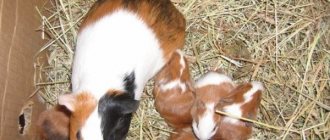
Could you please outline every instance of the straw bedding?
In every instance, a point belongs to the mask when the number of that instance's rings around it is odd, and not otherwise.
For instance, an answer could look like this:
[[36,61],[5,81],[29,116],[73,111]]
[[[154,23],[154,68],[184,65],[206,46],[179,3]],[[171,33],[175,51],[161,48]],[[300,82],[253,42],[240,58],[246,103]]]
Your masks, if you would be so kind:
[[[191,63],[191,75],[196,79],[208,70],[221,69],[227,74],[234,78],[237,83],[248,81],[260,81],[264,83],[266,89],[263,95],[258,117],[255,123],[253,139],[330,139],[330,46],[330,1],[324,0],[239,0],[172,0],[180,11],[184,14],[187,20],[187,33],[184,51]],[[56,0],[47,2],[48,6],[36,8],[42,18],[40,29],[43,38],[47,39],[48,43],[41,47],[40,51],[35,58],[35,86],[38,97],[49,107],[56,103],[57,96],[70,91],[70,79],[72,59],[78,27],[81,20],[94,0]],[[132,121],[128,139],[167,139],[171,131],[153,107],[152,81],[146,87],[141,104]],[[40,61],[42,52],[46,52],[47,62]]]

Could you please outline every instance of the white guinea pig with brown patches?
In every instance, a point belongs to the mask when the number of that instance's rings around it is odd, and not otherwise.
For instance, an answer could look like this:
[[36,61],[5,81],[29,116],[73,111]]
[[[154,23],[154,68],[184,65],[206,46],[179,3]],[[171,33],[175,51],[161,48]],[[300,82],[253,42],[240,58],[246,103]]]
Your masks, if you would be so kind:
[[220,115],[215,114],[216,106],[220,99],[228,96],[231,90],[234,89],[234,84],[231,78],[223,74],[215,72],[208,72],[198,79],[195,86],[196,90],[196,100],[191,112],[193,117],[193,121],[192,125],[194,133],[198,139],[203,140],[207,140],[212,138],[219,128],[218,127],[218,123],[220,120]]
[[53,108],[45,111],[40,114],[37,123],[37,129],[40,136],[42,140],[69,140],[69,120],[71,113],[63,106],[58,106],[58,105]]
[[[243,84],[237,87],[232,91],[230,96],[220,100],[217,106],[217,109],[238,117],[243,117],[251,119],[256,119],[258,107],[259,107],[261,99],[261,92],[263,91],[263,87],[262,83],[258,82],[253,82],[249,83]],[[219,124],[219,129],[217,133],[212,139],[227,140],[247,140],[251,136],[252,130],[252,123],[247,122],[237,119],[232,118],[227,116],[223,116]]]
[[[183,47],[185,35],[185,20],[183,16],[175,7],[170,0],[98,0],[92,7],[82,23],[78,33],[72,72],[72,94],[64,95],[59,98],[59,104],[67,106],[68,109],[72,111],[70,122],[76,122],[75,126],[70,128],[70,137],[74,138],[75,133],[81,132],[82,139],[87,140],[120,140],[125,139],[131,122],[132,115],[138,107],[145,83],[154,76],[168,61],[176,50]],[[87,97],[91,99],[83,98]]]
[[174,53],[171,59],[157,75],[155,79],[155,84],[153,92],[155,99],[155,106],[156,110],[160,113],[160,116],[164,118],[165,122],[174,129],[178,129],[186,127],[191,126],[192,118],[190,112],[192,106],[195,98],[192,80],[189,73],[189,66],[186,59],[181,51],[178,50],[176,53]]

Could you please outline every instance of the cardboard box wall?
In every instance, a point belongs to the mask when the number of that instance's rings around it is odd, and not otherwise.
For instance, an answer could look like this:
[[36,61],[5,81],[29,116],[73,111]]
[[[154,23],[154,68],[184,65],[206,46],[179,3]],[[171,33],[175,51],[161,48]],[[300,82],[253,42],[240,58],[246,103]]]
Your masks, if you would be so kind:
[[34,72],[33,63],[33,57],[44,42],[40,36],[40,32],[36,32],[36,30],[40,25],[39,17],[35,9],[36,6],[40,6],[45,2],[42,0],[0,0],[0,119],[0,140],[36,140],[35,126],[33,124],[35,122],[39,112],[43,110],[43,106],[35,100],[33,108],[32,125],[27,136],[20,136],[18,133],[18,118],[21,108],[28,98],[29,95],[34,92],[33,79]]

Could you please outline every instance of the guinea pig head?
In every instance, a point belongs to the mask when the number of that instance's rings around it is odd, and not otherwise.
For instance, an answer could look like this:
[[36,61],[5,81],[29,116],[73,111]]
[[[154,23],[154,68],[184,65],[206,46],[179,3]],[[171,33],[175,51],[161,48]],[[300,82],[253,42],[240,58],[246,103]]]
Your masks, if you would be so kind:
[[262,83],[258,82],[253,82],[249,83],[243,84],[237,87],[233,90],[232,90],[230,94],[231,96],[221,99],[217,105],[217,109],[223,111],[230,113],[232,113],[232,115],[240,116],[241,117],[246,117],[250,119],[254,119],[256,118],[257,110],[260,104],[261,98],[261,94],[263,90],[263,86]]
[[56,105],[56,106],[48,110],[44,111],[39,115],[38,120],[36,125],[38,133],[40,134],[41,139],[46,140],[69,140],[69,119],[71,114],[64,106]]
[[206,140],[212,138],[219,128],[218,127],[218,123],[220,122],[221,116],[215,113],[216,104],[218,103],[220,99],[229,95],[230,91],[234,88],[234,84],[232,81],[232,79],[225,75],[215,72],[209,72],[198,79],[195,86],[196,88],[196,97],[195,104],[193,105],[191,113],[193,117],[193,123],[192,125],[194,133],[198,138],[202,140]]
[[191,113],[193,117],[193,121],[192,126],[194,132],[196,136],[197,137],[201,140],[207,140],[211,138],[216,132],[218,128],[217,125],[220,119],[219,115],[215,115],[215,109],[214,111],[215,104],[213,103],[209,103],[199,100],[197,100],[191,110]]
[[[252,119],[256,119],[257,114],[257,110],[260,104],[261,98],[261,94],[263,87],[260,82],[253,82],[249,83],[243,84],[237,87],[231,92],[231,96],[221,99],[217,105],[217,109],[219,110],[238,117],[242,117]],[[252,132],[252,123],[238,119],[227,116],[222,116],[219,128],[220,130],[215,137],[225,140],[237,139],[246,140],[251,136]]]
[[155,79],[155,84],[153,92],[155,99],[155,108],[164,119],[167,124],[174,129],[187,127],[191,126],[192,118],[190,112],[192,106],[194,102],[195,97],[193,84],[189,72],[189,66],[187,61],[184,56],[184,55],[181,51],[177,50],[172,56],[169,61],[158,74]]
[[70,123],[70,127],[69,134],[70,140],[77,140],[77,135],[79,135],[80,130],[84,125],[85,122],[93,111],[95,110],[97,103],[97,101],[93,95],[87,92],[80,92],[82,93],[74,94],[66,94],[59,96],[58,100],[59,104],[65,106],[70,112],[71,110]]

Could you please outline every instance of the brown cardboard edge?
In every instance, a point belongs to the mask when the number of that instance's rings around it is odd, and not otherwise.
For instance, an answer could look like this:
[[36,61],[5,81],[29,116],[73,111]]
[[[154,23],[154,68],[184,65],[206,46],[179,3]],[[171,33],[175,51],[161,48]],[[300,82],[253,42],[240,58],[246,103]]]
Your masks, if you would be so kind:
[[33,57],[39,49],[45,42],[40,36],[40,32],[36,32],[36,30],[40,24],[40,19],[35,9],[36,6],[40,6],[45,4],[45,1],[41,0],[28,0],[24,1],[16,0],[0,0],[0,66],[0,76],[2,77],[0,80],[0,118],[1,127],[0,134],[0,140],[10,140],[29,139],[34,140],[38,139],[35,126],[35,122],[40,112],[44,110],[44,106],[39,102],[35,96],[31,99],[34,103],[33,108],[32,123],[29,132],[24,136],[18,135],[18,115],[20,114],[21,108],[29,99],[29,96],[34,92],[33,79],[34,72],[33,63]]

